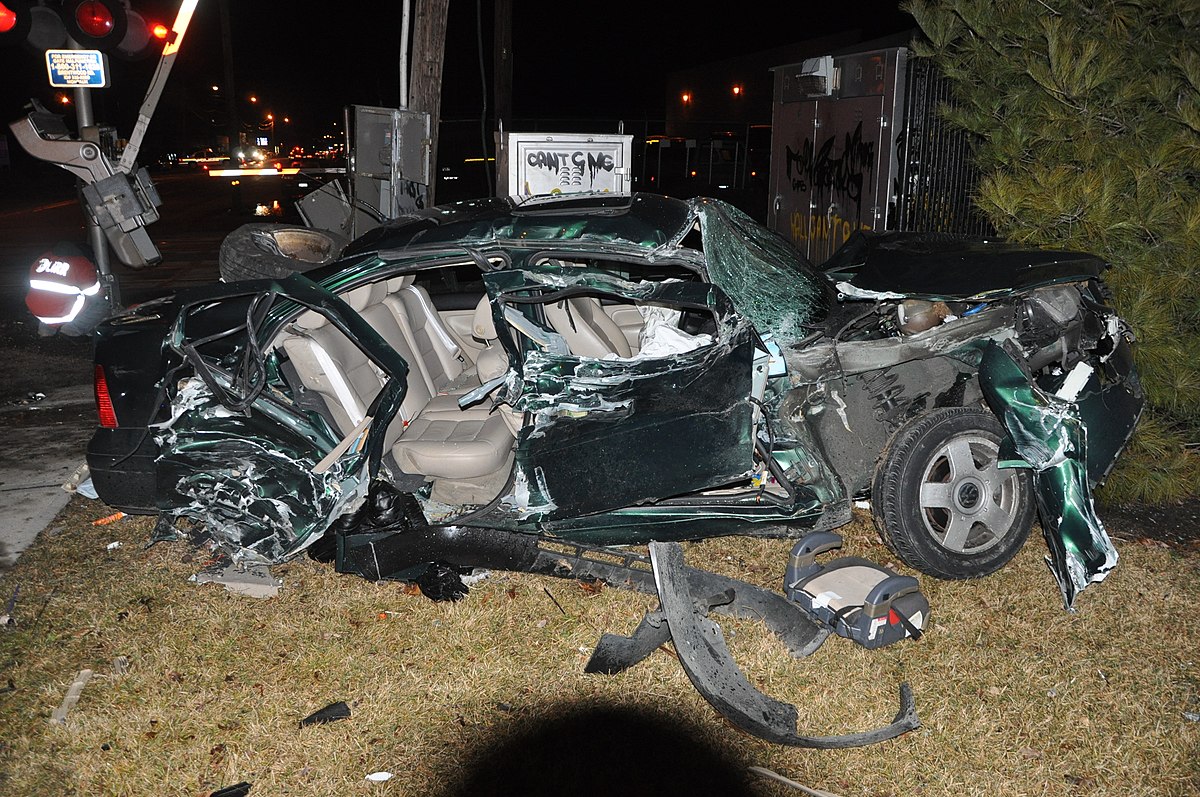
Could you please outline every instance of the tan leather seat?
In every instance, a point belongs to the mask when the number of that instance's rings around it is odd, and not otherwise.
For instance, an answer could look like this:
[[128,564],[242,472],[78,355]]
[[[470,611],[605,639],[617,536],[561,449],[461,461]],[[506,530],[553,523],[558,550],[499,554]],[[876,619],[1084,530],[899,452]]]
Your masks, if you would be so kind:
[[[339,431],[346,435],[362,421],[371,402],[382,387],[379,371],[361,348],[330,323],[326,317],[310,309],[299,316],[293,324],[294,332],[283,340],[283,347],[299,376],[304,387],[323,396]],[[353,309],[360,312],[367,306],[376,290],[373,286],[363,286],[340,296]]]
[[408,473],[455,479],[478,477],[491,473],[505,464],[514,442],[513,435],[499,413],[480,413],[469,410],[456,417],[448,413],[432,412],[411,421],[404,433],[392,447],[391,451],[401,469]]
[[573,297],[568,299],[546,305],[544,309],[547,321],[555,331],[565,339],[572,354],[577,356],[601,359],[607,357],[629,358],[632,354],[632,350],[621,329],[603,310],[598,299],[591,297]]
[[[388,289],[382,281],[350,291],[342,296],[410,366],[407,392],[399,412],[386,432],[385,441],[398,465],[407,473],[437,478],[468,479],[491,474],[506,465],[514,440],[504,420],[484,407],[460,409],[454,396],[433,396],[425,380],[422,362],[410,343],[400,319],[383,301]],[[320,314],[309,310],[295,321],[296,332],[282,342],[305,387],[322,394],[341,433],[348,434],[360,421],[384,383],[384,375],[358,346]]]
[[490,297],[485,295],[477,305],[472,320],[472,336],[485,343],[485,347],[476,357],[476,365],[479,382],[483,384],[506,372],[509,367],[508,355],[498,342]]
[[387,294],[383,302],[393,313],[406,331],[430,390],[434,394],[447,390],[471,364],[442,321],[424,288],[414,284],[413,274],[387,281]]

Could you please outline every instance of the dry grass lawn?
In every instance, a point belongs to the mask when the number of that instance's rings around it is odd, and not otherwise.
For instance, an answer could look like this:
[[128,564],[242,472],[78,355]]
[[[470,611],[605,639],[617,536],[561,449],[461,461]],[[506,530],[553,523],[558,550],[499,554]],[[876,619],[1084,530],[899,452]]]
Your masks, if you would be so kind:
[[[782,749],[729,727],[694,691],[672,655],[664,650],[619,677],[585,675],[582,668],[601,631],[630,632],[654,600],[610,588],[592,594],[573,582],[494,572],[458,604],[435,604],[395,583],[371,584],[305,558],[275,570],[286,585],[275,599],[255,600],[187,581],[202,563],[183,542],[143,548],[153,525],[145,518],[92,526],[109,508],[77,498],[0,583],[0,605],[20,586],[15,625],[0,632],[0,795],[204,795],[242,781],[253,783],[250,795],[309,795],[471,793],[665,793],[677,784],[692,793],[798,794],[789,787],[748,775],[746,766],[766,767],[803,784],[842,795],[1180,795],[1200,795],[1200,630],[1200,560],[1154,544],[1122,543],[1120,564],[1107,581],[1083,593],[1077,614],[1064,613],[1038,538],[1001,574],[974,582],[922,582],[934,614],[924,639],[871,653],[835,637],[810,659],[794,661],[760,624],[722,621],[734,655],[762,690],[801,707],[801,733],[834,733],[871,728],[892,719],[900,680],[912,684],[923,727],[897,740],[855,751]],[[718,540],[686,547],[688,563],[777,588],[790,545],[787,541]],[[890,561],[863,516],[847,529],[845,553]],[[47,722],[81,668],[96,672],[64,726]],[[300,729],[299,719],[339,699],[351,705],[351,719]],[[368,782],[364,776],[381,770],[395,774],[387,783]],[[540,788],[523,781],[531,770],[546,776]],[[118,656],[130,660],[125,675],[113,671]]]

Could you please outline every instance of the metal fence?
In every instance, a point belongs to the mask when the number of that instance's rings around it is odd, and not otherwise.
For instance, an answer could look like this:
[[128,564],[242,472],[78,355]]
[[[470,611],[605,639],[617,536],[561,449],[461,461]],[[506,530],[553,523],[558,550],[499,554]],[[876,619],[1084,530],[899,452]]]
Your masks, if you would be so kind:
[[898,145],[897,205],[893,230],[950,233],[994,238],[996,231],[972,201],[981,177],[972,159],[969,137],[964,131],[951,127],[941,116],[939,107],[953,101],[950,82],[927,58],[909,58],[906,84],[905,123]]

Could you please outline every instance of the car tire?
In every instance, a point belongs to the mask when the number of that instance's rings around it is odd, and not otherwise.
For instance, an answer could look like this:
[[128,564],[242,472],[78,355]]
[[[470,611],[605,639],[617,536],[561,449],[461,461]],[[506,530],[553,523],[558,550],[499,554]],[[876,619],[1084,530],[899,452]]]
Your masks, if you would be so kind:
[[227,235],[219,249],[219,272],[224,281],[269,278],[282,278],[296,272],[303,272],[335,260],[348,243],[346,238],[336,233],[296,225],[253,223],[243,225]]
[[1023,468],[998,468],[999,445],[1005,433],[995,416],[981,407],[940,408],[910,421],[896,432],[878,461],[872,484],[872,515],[883,540],[905,563],[928,575],[944,579],[964,579],[984,576],[999,570],[1015,556],[1028,537],[1036,513],[1030,471]]

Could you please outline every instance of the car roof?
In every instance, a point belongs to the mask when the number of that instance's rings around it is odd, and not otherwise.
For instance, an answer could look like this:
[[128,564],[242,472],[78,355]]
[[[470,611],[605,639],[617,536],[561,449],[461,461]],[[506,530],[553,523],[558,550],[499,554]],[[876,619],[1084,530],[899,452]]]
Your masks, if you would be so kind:
[[492,244],[507,246],[583,243],[629,246],[650,250],[679,241],[694,221],[694,212],[686,201],[659,195],[638,193],[633,195],[593,194],[527,198],[505,197],[471,200],[408,213],[366,233],[351,243],[343,253],[343,257],[370,252],[416,248],[458,246],[482,247]]

